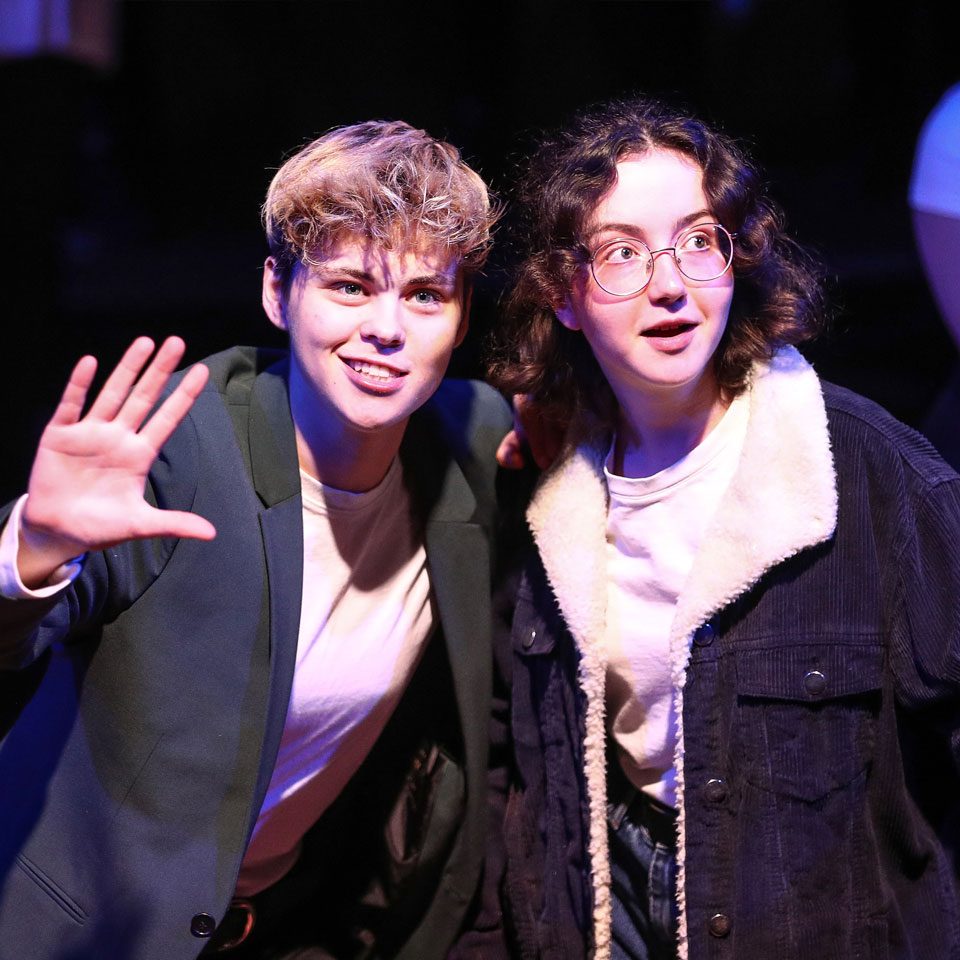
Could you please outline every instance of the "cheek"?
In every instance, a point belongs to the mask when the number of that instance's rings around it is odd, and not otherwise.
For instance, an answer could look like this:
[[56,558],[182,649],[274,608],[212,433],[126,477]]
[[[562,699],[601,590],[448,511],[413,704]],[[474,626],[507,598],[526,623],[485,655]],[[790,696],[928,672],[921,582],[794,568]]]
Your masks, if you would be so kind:
[[459,310],[442,316],[436,325],[432,340],[436,347],[441,348],[447,355],[460,345],[468,331],[468,326]]
[[728,319],[733,297],[733,284],[717,288],[704,288],[699,292],[698,305],[705,317],[721,328],[725,327]]
[[725,328],[729,318],[730,310],[732,303],[732,289],[729,294],[719,302],[717,307],[718,325]]
[[[446,371],[456,344],[456,330],[445,326],[442,330],[437,330],[433,335],[419,337],[415,352],[421,366],[434,379],[442,378]],[[411,353],[411,344],[408,337],[407,346],[407,351]]]
[[595,353],[606,353],[621,352],[637,338],[635,311],[627,301],[620,304],[607,306],[600,317],[594,316],[584,319],[580,328],[584,337]]

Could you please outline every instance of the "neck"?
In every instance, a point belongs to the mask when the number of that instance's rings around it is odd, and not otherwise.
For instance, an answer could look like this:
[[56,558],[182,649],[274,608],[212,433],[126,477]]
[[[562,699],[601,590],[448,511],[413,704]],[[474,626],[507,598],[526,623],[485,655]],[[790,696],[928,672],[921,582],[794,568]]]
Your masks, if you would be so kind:
[[328,410],[317,405],[315,397],[303,397],[304,388],[291,377],[291,411],[295,428],[299,467],[324,485],[352,492],[362,492],[372,489],[383,479],[399,450],[406,426],[403,422],[368,431],[359,430],[346,424]]
[[615,457],[615,472],[628,477],[651,476],[677,462],[698,446],[722,418],[728,406],[714,378],[705,377],[691,390],[665,391],[663,395],[652,397],[631,397],[629,404],[620,406]]
[[399,449],[399,441],[387,451],[381,446],[371,448],[362,442],[349,443],[345,435],[333,436],[328,440],[318,441],[314,434],[310,439],[296,426],[299,467],[324,485],[351,492],[364,492],[377,486],[385,476]]

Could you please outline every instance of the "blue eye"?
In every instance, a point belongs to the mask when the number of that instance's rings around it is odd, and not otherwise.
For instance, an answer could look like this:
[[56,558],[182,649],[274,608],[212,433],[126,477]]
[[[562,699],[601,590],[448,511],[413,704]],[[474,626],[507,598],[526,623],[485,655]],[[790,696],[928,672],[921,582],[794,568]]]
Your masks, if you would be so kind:
[[360,284],[353,281],[342,281],[334,285],[336,289],[349,296],[359,296],[364,293],[364,289]]
[[417,304],[424,305],[431,305],[441,302],[441,297],[437,292],[427,289],[422,289],[414,292],[413,298]]

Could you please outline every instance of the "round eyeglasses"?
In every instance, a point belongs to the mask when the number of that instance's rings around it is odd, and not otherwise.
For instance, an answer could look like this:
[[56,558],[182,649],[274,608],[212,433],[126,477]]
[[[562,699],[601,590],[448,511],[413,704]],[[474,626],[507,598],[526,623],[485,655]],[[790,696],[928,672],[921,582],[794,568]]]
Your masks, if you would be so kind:
[[643,290],[651,280],[656,256],[669,252],[683,276],[692,281],[710,281],[723,275],[730,267],[733,256],[733,241],[735,236],[718,223],[695,224],[682,232],[671,246],[652,251],[644,242],[635,238],[618,238],[606,242],[596,249],[589,261],[592,274],[598,285],[609,294],[616,296],[631,296]]

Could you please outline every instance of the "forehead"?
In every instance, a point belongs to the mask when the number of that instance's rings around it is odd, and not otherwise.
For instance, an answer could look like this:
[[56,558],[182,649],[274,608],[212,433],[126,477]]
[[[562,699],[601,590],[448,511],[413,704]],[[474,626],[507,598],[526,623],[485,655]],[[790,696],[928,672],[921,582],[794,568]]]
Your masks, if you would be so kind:
[[322,272],[332,269],[347,269],[394,281],[404,280],[422,276],[435,276],[455,283],[463,273],[463,262],[461,256],[440,244],[401,239],[389,245],[348,233],[334,239],[322,253],[313,260],[314,269]]
[[702,170],[694,160],[673,151],[655,149],[640,155],[628,155],[618,162],[616,167],[617,175],[615,182],[599,200],[589,225],[592,231],[603,230],[606,224],[625,226],[630,225],[656,230],[668,228],[694,213],[710,210],[710,203],[704,192]]

